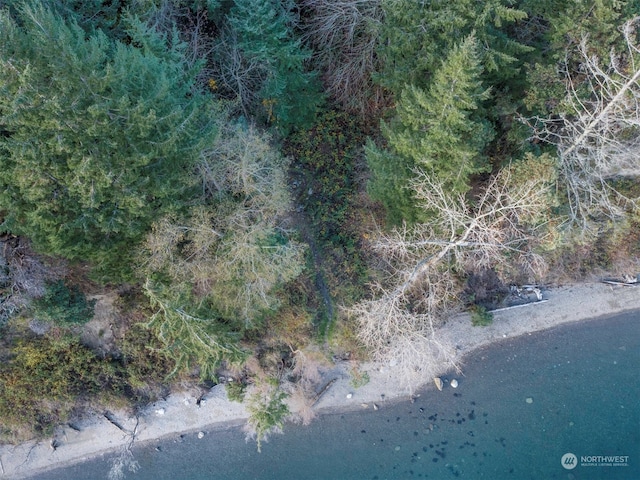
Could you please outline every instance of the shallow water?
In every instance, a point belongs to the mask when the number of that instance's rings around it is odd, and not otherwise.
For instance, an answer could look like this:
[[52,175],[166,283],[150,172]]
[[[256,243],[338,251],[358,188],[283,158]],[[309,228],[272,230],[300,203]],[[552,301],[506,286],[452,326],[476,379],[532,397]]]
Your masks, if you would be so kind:
[[[317,479],[439,479],[540,480],[544,479],[637,480],[640,474],[640,312],[569,325],[499,343],[478,351],[465,359],[464,377],[458,377],[459,388],[446,387],[441,393],[428,387],[414,403],[381,404],[378,412],[371,409],[352,413],[324,415],[307,427],[287,426],[284,435],[273,436],[258,454],[254,443],[246,443],[240,427],[210,432],[201,440],[193,433],[133,449],[142,469],[126,478],[141,480],[182,479],[275,479],[284,480]],[[42,480],[107,478],[110,457],[106,457],[34,477]],[[589,466],[581,464],[582,456],[628,455],[628,466]],[[561,457],[568,452],[575,454],[577,466],[569,471],[561,466]]]

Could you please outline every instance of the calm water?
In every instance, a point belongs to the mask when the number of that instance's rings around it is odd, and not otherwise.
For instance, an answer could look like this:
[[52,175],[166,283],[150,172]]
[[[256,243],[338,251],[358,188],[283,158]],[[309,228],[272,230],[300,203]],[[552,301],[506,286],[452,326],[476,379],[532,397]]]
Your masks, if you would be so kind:
[[[550,479],[639,480],[640,474],[640,312],[565,326],[503,342],[477,352],[467,358],[459,387],[438,392],[428,388],[414,403],[382,404],[380,410],[323,416],[307,427],[288,426],[284,435],[273,437],[257,454],[254,443],[246,443],[240,428],[209,432],[201,441],[193,434],[153,443],[134,450],[142,469],[126,478],[140,480],[185,479],[275,479],[284,480],[317,479],[434,479],[543,480]],[[84,464],[34,477],[41,480],[106,479],[110,457],[104,457]],[[581,456],[614,455],[628,456],[628,466],[581,466]],[[560,458],[569,451],[577,456],[578,466],[570,471],[562,467]]]

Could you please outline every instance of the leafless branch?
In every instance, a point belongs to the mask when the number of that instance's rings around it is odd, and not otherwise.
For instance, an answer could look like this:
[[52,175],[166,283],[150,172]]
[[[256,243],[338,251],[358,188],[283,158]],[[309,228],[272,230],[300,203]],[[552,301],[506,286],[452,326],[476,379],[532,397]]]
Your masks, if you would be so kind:
[[543,119],[537,118],[528,122],[534,126],[535,138],[557,146],[559,159],[559,179],[565,190],[570,211],[569,222],[585,232],[592,230],[593,226],[592,220],[603,215],[613,220],[624,218],[629,206],[634,206],[638,200],[624,196],[611,182],[618,178],[640,176],[640,164],[637,153],[640,149],[640,51],[635,35],[640,16],[624,25],[623,30],[627,51],[622,54],[612,52],[607,65],[603,65],[600,59],[588,53],[587,37],[581,42],[578,52],[581,60],[579,72],[566,72],[567,94],[564,103],[566,112],[558,118]]
[[417,197],[426,210],[434,212],[434,221],[398,229],[389,234],[381,234],[373,246],[386,260],[393,280],[390,287],[378,286],[379,293],[374,299],[362,301],[348,310],[359,322],[359,337],[377,360],[400,365],[403,379],[409,387],[437,372],[444,362],[456,367],[453,349],[438,339],[437,328],[455,306],[460,287],[451,272],[471,268],[492,268],[507,261],[506,256],[514,257],[527,268],[535,269],[532,274],[540,274],[545,262],[531,248],[536,235],[536,226],[544,222],[545,214],[548,210],[548,179],[536,176],[522,177],[514,174],[514,168],[506,167],[491,180],[472,206],[462,197],[453,197],[445,191],[441,184],[425,174],[420,173],[413,187]]
[[376,52],[379,32],[383,14],[380,0],[303,0],[300,6],[308,11],[301,26],[304,32],[303,39],[314,51],[314,59],[323,74],[327,90],[332,97],[349,109],[363,115],[381,102],[382,93],[372,81],[371,75],[377,68]]

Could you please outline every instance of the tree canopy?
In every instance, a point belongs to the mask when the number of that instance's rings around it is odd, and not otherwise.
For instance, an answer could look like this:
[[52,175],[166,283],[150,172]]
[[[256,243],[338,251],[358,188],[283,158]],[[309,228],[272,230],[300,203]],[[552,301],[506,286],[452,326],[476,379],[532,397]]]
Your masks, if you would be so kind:
[[159,214],[175,210],[189,187],[188,174],[214,127],[206,97],[193,90],[195,71],[188,69],[182,55],[184,45],[175,38],[165,38],[150,30],[136,18],[128,18],[129,43],[109,39],[101,30],[86,32],[73,20],[65,20],[42,5],[26,4],[12,16],[6,9],[0,13],[0,201],[6,230],[28,236],[39,250],[71,259],[99,259],[109,263],[128,249],[128,245],[139,241]]
[[[493,137],[492,126],[478,114],[483,101],[489,98],[491,90],[483,88],[480,76],[482,69],[477,52],[477,39],[472,35],[454,47],[433,74],[432,81],[427,91],[411,84],[403,90],[396,107],[396,118],[382,127],[390,152],[385,154],[371,147],[368,156],[374,177],[369,191],[386,204],[392,213],[399,212],[391,219],[397,222],[402,219],[411,221],[416,218],[415,201],[407,197],[412,195],[411,183],[418,170],[438,177],[449,191],[456,195],[469,190],[469,176],[487,170],[483,149]],[[386,162],[395,164],[391,171],[386,171]],[[393,205],[405,205],[398,208]],[[401,203],[398,198],[405,198]],[[391,176],[394,180],[389,182]]]

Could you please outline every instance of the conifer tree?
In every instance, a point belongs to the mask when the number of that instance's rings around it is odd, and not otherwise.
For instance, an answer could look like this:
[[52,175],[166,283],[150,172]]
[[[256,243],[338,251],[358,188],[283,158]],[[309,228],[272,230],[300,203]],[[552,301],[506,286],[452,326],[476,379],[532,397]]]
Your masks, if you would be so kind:
[[[486,170],[486,160],[483,156],[483,149],[493,137],[492,126],[477,113],[481,103],[489,97],[489,90],[483,88],[479,78],[482,72],[475,36],[469,36],[460,44],[454,47],[433,76],[433,81],[427,91],[412,85],[404,90],[396,108],[398,118],[382,127],[392,154],[385,159],[396,162],[393,166],[384,165],[384,159],[377,159],[373,150],[369,156],[374,175],[372,192],[377,188],[385,192],[382,201],[389,206],[393,204],[396,198],[406,199],[406,189],[416,175],[416,168],[433,176],[445,185],[445,189],[457,195],[469,189],[469,176]],[[385,172],[394,171],[395,179],[390,182]],[[399,185],[404,191],[397,192]]]
[[508,78],[516,74],[518,56],[529,49],[511,38],[504,27],[526,17],[526,13],[511,6],[513,2],[506,0],[488,0],[480,2],[473,0],[432,0],[424,3],[411,0],[381,0],[382,6],[385,13],[380,44],[380,56],[383,67],[378,77],[379,82],[397,95],[409,84],[425,87],[434,71],[438,68],[438,62],[459,39],[474,33],[483,47],[479,58],[487,73],[495,80]]
[[303,128],[311,124],[316,112],[322,101],[316,73],[307,71],[305,65],[312,54],[303,47],[300,40],[295,38],[292,29],[293,18],[288,9],[280,0],[236,0],[228,18],[231,28],[237,33],[240,48],[249,59],[256,60],[263,64],[267,72],[260,93],[267,120],[281,127],[286,131],[294,126]]
[[0,181],[0,205],[4,218],[3,229],[30,237],[39,250],[71,259],[81,259],[112,264],[121,260],[126,264],[126,251],[146,233],[154,218],[177,207],[188,186],[187,174],[213,128],[202,96],[193,91],[193,73],[184,64],[180,41],[167,42],[135,19],[129,19],[128,30],[132,41],[127,45],[109,39],[100,31],[86,33],[74,20],[66,21],[40,4],[25,4],[14,16],[6,10],[0,13]]

